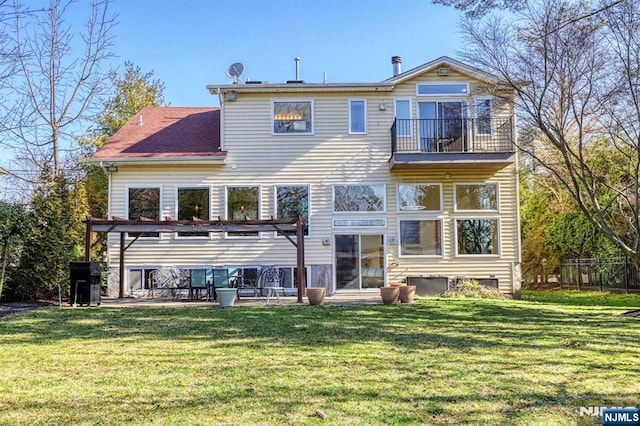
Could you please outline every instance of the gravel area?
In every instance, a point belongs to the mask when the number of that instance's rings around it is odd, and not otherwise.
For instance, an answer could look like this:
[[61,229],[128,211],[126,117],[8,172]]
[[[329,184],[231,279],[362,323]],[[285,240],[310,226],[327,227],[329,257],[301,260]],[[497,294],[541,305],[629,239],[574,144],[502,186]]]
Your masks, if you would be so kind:
[[28,310],[34,309],[45,306],[49,306],[52,304],[48,302],[18,302],[14,303],[0,303],[0,318],[13,313]]

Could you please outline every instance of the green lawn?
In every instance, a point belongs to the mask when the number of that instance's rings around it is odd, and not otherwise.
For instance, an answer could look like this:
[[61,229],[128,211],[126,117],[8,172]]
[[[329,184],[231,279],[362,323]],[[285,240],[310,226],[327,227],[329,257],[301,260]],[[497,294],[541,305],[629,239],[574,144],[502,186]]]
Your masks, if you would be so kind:
[[640,297],[627,298],[627,306],[613,306],[603,298],[600,305],[577,306],[541,293],[526,293],[527,300],[475,300],[423,299],[413,305],[338,307],[164,308],[45,308],[0,318],[0,424],[318,424],[577,424],[579,407],[596,405],[637,406],[640,401],[640,319],[620,316],[623,311],[640,308]]

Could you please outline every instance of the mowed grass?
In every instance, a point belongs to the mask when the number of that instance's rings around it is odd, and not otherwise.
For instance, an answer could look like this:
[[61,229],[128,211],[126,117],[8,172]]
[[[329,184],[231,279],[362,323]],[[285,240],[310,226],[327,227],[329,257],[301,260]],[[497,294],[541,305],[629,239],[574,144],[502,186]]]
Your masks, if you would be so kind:
[[0,424],[203,424],[208,425],[393,424],[577,424],[579,407],[596,405],[635,406],[640,402],[640,320],[619,315],[626,310],[640,309],[640,297],[630,298],[627,306],[581,306],[552,302],[528,292],[535,301],[423,299],[412,305],[333,307],[278,307],[80,308],[45,308],[0,318]]

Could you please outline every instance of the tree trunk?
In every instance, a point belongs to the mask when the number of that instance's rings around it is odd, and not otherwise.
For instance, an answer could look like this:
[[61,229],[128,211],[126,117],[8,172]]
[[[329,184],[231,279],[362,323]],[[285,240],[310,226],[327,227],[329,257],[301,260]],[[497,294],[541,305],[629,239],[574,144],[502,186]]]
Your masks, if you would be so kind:
[[0,271],[0,299],[1,301],[3,289],[7,262],[10,245],[9,243],[9,239],[7,239],[4,244],[3,246],[2,253],[2,265]]

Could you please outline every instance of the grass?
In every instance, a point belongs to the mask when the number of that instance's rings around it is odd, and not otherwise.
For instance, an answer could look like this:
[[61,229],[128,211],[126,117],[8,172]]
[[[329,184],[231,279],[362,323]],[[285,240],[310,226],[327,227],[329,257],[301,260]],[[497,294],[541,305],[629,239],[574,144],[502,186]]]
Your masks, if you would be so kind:
[[412,305],[342,307],[162,308],[47,308],[10,315],[0,321],[0,424],[337,424],[511,424],[577,424],[579,407],[597,405],[635,406],[640,401],[639,364],[640,320],[618,315],[640,305],[640,297],[625,298],[625,307],[615,304],[580,306],[556,301],[551,294],[527,292],[529,300],[423,299]]
[[586,306],[603,306],[626,307],[633,309],[640,309],[640,295],[632,294],[602,292],[569,290],[535,291],[523,290],[523,299],[540,302]]

